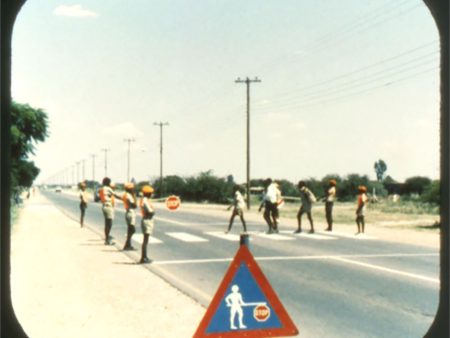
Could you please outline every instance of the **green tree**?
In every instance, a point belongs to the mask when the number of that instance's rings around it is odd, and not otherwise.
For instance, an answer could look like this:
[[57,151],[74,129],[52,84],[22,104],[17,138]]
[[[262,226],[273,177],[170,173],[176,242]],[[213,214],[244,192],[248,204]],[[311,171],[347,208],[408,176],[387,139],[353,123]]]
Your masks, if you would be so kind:
[[421,197],[421,201],[431,203],[438,205],[440,204],[440,181],[438,180],[433,180],[430,185],[426,187]]
[[383,181],[384,176],[386,171],[387,171],[387,167],[386,163],[382,160],[380,159],[374,163],[374,168],[376,173],[377,179],[379,182]]
[[409,178],[405,181],[405,187],[404,189],[405,193],[410,194],[415,194],[422,195],[423,192],[430,186],[432,182],[430,181],[432,180],[427,177],[420,176],[417,176]]
[[34,162],[29,160],[27,156],[35,154],[35,143],[42,142],[47,138],[48,119],[47,115],[43,110],[39,109],[33,108],[27,104],[21,104],[13,102],[11,106],[11,181],[12,191],[16,192],[22,188],[30,188],[40,171],[35,165]]
[[344,180],[340,183],[338,193],[339,198],[346,201],[353,200],[358,193],[358,186],[363,185],[367,187],[369,192],[370,184],[369,178],[366,175],[362,176],[358,174],[348,174]]

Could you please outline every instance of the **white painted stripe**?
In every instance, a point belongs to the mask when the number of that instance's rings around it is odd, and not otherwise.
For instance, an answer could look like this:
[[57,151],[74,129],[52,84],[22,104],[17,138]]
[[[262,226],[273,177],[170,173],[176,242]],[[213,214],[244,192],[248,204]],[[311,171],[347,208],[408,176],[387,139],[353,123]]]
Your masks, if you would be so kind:
[[285,230],[279,232],[282,232],[280,233],[290,234],[296,237],[300,237],[305,238],[316,240],[336,240],[337,238],[335,237],[320,235],[316,233],[310,234],[306,232],[298,233],[293,233],[293,231]]
[[187,242],[207,242],[208,240],[204,238],[193,235],[188,233],[182,232],[166,232],[167,235],[182,241]]
[[198,264],[211,263],[230,262],[234,259],[232,258],[220,258],[218,259],[202,259],[182,260],[175,260],[157,261],[153,261],[152,264],[156,265],[160,265],[187,264]]
[[341,237],[356,239],[366,240],[370,240],[377,239],[377,237],[371,235],[363,234],[350,233],[333,231],[318,231],[318,233],[330,236],[334,236]]
[[158,216],[155,216],[155,220],[160,221],[161,221],[178,225],[185,226],[195,226],[198,224],[191,224],[174,220],[172,219],[163,218]]
[[346,263],[360,266],[389,273],[403,276],[421,280],[431,282],[438,284],[440,283],[440,279],[432,278],[416,274],[393,269],[387,268],[381,266],[365,263],[347,259],[340,257],[330,257],[331,259],[339,261]]
[[295,240],[295,238],[275,233],[270,234],[264,233],[258,232],[260,233],[256,233],[257,236],[263,238],[267,239],[280,241],[289,240]]
[[[132,240],[133,240],[141,244],[143,243],[143,234],[135,234],[134,236],[133,234]],[[164,242],[152,236],[149,236],[149,240],[148,243],[151,244],[160,244]]]
[[219,231],[214,231],[216,232],[205,232],[205,234],[216,237],[218,237],[218,238],[230,241],[238,241],[240,240],[240,236],[236,234],[231,234],[229,233],[227,234],[223,232]]

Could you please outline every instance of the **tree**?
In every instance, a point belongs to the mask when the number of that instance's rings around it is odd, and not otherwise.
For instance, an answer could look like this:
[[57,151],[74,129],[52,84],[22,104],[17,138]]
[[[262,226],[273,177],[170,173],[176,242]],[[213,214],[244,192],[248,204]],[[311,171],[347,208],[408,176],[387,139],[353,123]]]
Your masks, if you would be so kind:
[[440,204],[440,181],[438,180],[433,180],[429,186],[425,188],[421,197],[421,200],[425,202],[432,203],[438,205]]
[[405,181],[405,193],[422,195],[423,192],[431,185],[432,181],[427,177],[420,176],[417,176],[409,178]]
[[33,108],[27,104],[21,104],[13,102],[11,106],[11,181],[12,191],[16,192],[22,188],[30,188],[40,171],[35,165],[33,161],[28,161],[28,156],[35,153],[35,143],[42,142],[47,138],[48,119],[47,115],[43,110],[39,109]]
[[387,171],[387,167],[386,163],[382,160],[381,159],[374,163],[374,168],[376,173],[377,179],[379,182],[383,181],[384,176],[386,171]]

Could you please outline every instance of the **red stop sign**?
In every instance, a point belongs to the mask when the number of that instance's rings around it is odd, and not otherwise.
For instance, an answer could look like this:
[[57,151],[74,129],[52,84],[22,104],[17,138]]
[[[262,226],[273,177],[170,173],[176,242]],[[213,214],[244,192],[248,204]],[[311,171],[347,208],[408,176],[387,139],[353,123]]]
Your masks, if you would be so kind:
[[180,199],[178,196],[172,195],[173,196],[169,196],[166,200],[166,207],[170,210],[177,210],[180,205],[181,204]]
[[270,316],[270,309],[267,305],[263,304],[260,304],[254,308],[253,315],[255,319],[259,322],[264,322],[268,320]]

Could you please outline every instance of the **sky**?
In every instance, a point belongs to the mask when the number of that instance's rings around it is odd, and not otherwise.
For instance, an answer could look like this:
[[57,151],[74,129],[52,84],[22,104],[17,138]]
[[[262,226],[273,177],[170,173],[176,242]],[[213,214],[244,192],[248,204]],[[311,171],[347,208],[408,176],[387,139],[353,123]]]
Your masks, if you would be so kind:
[[250,84],[250,128],[251,178],[287,179],[294,182],[312,177],[318,179],[328,174],[346,175],[356,173],[375,179],[374,162],[382,158],[387,164],[387,174],[399,181],[418,175],[437,179],[439,175],[439,41],[437,29],[428,9],[421,0],[282,0],[221,0],[209,1],[187,0],[95,0],[70,2],[54,0],[28,0],[19,14],[13,32],[12,55],[12,93],[14,101],[45,110],[49,118],[49,138],[44,142],[36,145],[36,155],[31,158],[41,170],[36,183],[73,183],[84,178],[101,180],[105,174],[105,148],[107,156],[107,174],[115,183],[128,181],[128,139],[134,139],[130,144],[130,176],[138,181],[153,179],[160,175],[160,128],[154,123],[167,122],[163,129],[163,175],[191,176],[210,170],[219,177],[232,175],[239,184],[246,181],[246,85],[235,80],[256,77],[262,81]]

